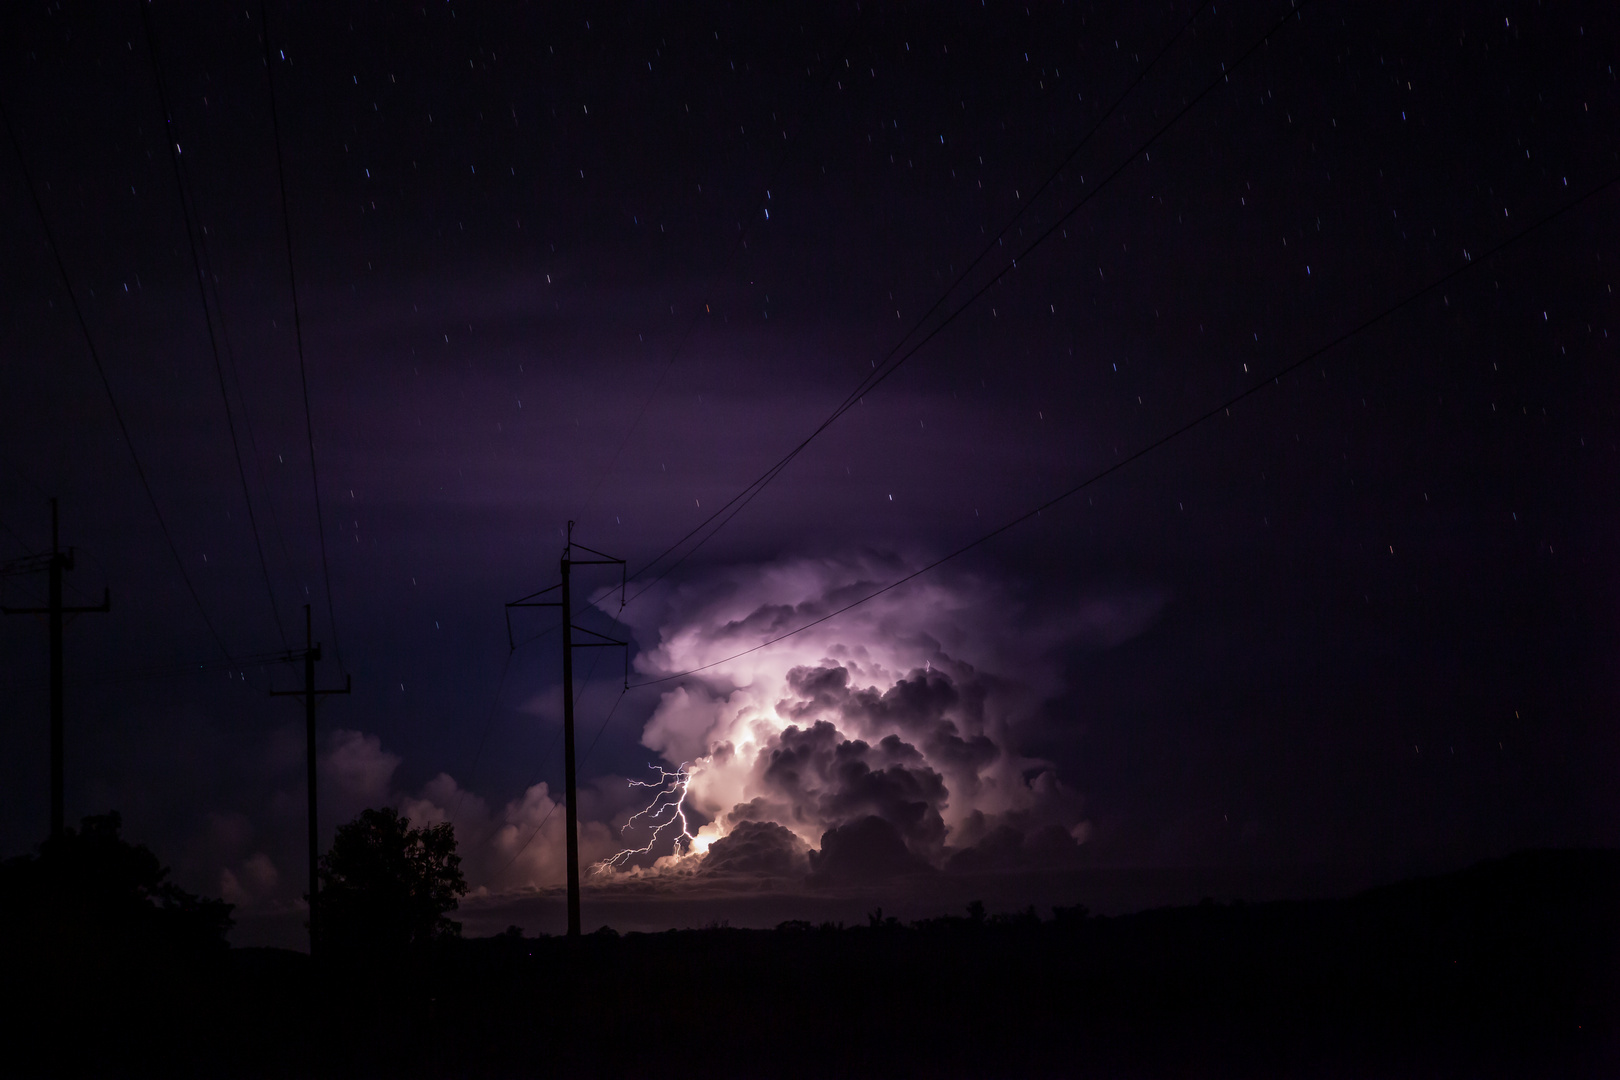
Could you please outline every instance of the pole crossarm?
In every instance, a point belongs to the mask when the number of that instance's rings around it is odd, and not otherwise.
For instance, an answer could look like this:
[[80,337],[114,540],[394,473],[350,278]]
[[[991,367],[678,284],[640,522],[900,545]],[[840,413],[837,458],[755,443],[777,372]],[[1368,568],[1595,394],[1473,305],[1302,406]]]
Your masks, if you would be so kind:
[[514,608],[529,608],[558,607],[562,606],[561,601],[534,601],[533,598],[563,588],[562,582],[557,584],[534,592],[504,605],[504,611],[509,643],[509,652],[515,652],[517,646],[513,631],[510,611]]
[[303,697],[310,693],[317,697],[331,695],[347,695],[352,693],[352,676],[346,676],[346,682],[344,688],[316,689],[311,691],[301,690],[280,691],[274,690],[269,691],[269,696],[282,696]]
[[617,646],[628,647],[628,643],[573,624],[571,629],[576,632],[586,633],[603,640],[596,642],[574,642],[573,647],[602,647]]
[[31,555],[6,564],[6,574],[44,571],[48,573],[48,605],[43,607],[0,608],[6,615],[43,614],[48,616],[50,657],[50,796],[51,836],[59,837],[64,833],[65,822],[64,616],[71,614],[110,612],[110,589],[104,588],[103,603],[92,606],[68,606],[63,603],[63,574],[75,568],[74,548],[69,547],[64,552],[59,541],[58,502],[54,498],[50,500],[51,522],[51,552]]
[[41,553],[24,556],[0,565],[0,576],[10,576],[47,571],[50,567],[52,562],[57,556],[49,553]]
[[320,953],[318,885],[317,751],[316,726],[316,702],[319,697],[331,695],[346,695],[352,693],[352,675],[345,673],[345,684],[343,688],[318,689],[315,685],[315,664],[321,657],[321,645],[313,640],[311,606],[305,604],[306,646],[303,650],[288,650],[287,659],[301,659],[303,663],[304,688],[300,690],[269,690],[270,696],[303,697],[305,706],[308,884],[310,952],[312,959]]
[[536,597],[562,588],[560,583],[531,593],[519,598],[517,601],[510,602],[506,606],[510,607],[515,606],[544,606],[526,604],[525,602],[531,600]]
[[598,641],[584,642],[570,641],[568,648],[611,647],[625,648],[624,659],[624,678],[625,688],[628,689],[628,642],[618,640],[588,629],[570,624],[570,630],[589,634],[602,640]]
[[[574,566],[618,565],[621,569],[621,610],[623,605],[626,562],[572,541],[574,522],[569,520],[565,534],[565,543],[559,563],[560,579],[558,584],[529,594],[504,605],[509,644],[515,652],[511,612],[513,608],[561,607],[561,643],[562,675],[565,808],[567,858],[566,863],[568,936],[575,939],[581,935],[579,858],[573,680],[573,652],[575,648],[599,647],[624,649],[626,681],[628,686],[628,643],[572,623],[571,571]],[[537,600],[553,590],[561,590],[558,600]],[[597,558],[573,559],[574,547]],[[574,641],[574,633],[584,634],[596,640]]]
[[[570,537],[570,544],[592,554],[599,556],[605,563],[624,564],[625,560],[616,558],[592,548],[576,542],[572,542]],[[582,563],[582,560],[572,560],[577,564]]]

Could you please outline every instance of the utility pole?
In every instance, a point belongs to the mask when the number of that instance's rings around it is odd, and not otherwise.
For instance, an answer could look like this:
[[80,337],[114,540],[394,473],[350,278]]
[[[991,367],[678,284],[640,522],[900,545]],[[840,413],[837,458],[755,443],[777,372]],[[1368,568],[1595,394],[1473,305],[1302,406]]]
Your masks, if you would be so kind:
[[[572,652],[575,647],[626,647],[626,679],[627,672],[628,644],[571,624],[571,567],[575,565],[621,565],[621,608],[625,583],[624,574],[625,562],[579,544],[582,550],[600,558],[592,559],[573,559],[571,534],[575,521],[567,524],[567,541],[560,560],[560,583],[505,605],[508,610],[509,643],[515,648],[511,638],[510,609],[516,607],[560,607],[562,611],[562,645],[565,778],[565,814],[567,865],[567,898],[568,936],[578,938],[581,933],[574,708]],[[560,589],[560,601],[537,602],[533,598]],[[576,631],[600,640],[574,643],[572,634]]]
[[308,844],[308,882],[310,953],[312,960],[317,956],[318,892],[317,765],[315,713],[317,697],[336,694],[348,695],[352,689],[352,678],[346,675],[345,688],[318,690],[315,686],[315,662],[321,658],[321,645],[313,641],[310,605],[306,605],[306,647],[303,651],[304,671],[304,690],[270,691],[271,696],[301,696],[305,698],[306,732],[307,836]]
[[53,497],[50,501],[51,514],[52,547],[49,555],[30,556],[5,565],[0,571],[3,575],[48,571],[48,606],[41,608],[2,608],[4,614],[47,614],[49,618],[50,663],[51,838],[60,838],[64,829],[64,711],[63,688],[63,618],[65,614],[110,612],[110,590],[104,589],[104,600],[99,606],[63,606],[63,572],[75,568],[74,550],[70,547],[65,553],[59,548],[58,501]]

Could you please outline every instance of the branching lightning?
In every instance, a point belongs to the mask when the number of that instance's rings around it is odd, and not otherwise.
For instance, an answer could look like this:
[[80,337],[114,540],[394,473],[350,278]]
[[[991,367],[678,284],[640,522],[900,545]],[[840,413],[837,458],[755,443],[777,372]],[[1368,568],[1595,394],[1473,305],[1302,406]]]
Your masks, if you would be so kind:
[[647,844],[640,848],[625,849],[595,864],[592,869],[598,872],[621,866],[634,856],[649,853],[664,831],[678,824],[679,832],[674,838],[673,854],[678,857],[690,852],[696,836],[690,830],[684,803],[694,772],[684,761],[679,768],[672,770],[653,763],[648,766],[659,774],[656,780],[644,781],[628,780],[629,786],[654,789],[652,801],[642,810],[625,822],[626,830],[639,819],[645,818],[653,830]]

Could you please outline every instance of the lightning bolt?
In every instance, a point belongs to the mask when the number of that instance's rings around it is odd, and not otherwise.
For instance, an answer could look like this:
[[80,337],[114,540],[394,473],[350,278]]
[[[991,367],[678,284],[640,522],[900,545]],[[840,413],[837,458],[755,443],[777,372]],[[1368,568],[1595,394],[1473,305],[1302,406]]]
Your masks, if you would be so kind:
[[695,836],[691,833],[685,811],[684,802],[694,771],[688,767],[690,763],[685,761],[674,771],[655,764],[647,766],[658,773],[657,779],[646,781],[628,780],[629,786],[651,789],[654,793],[650,804],[626,821],[626,830],[639,819],[645,818],[652,827],[652,833],[646,845],[639,848],[627,848],[595,864],[591,870],[598,872],[622,866],[634,856],[649,853],[665,831],[678,824],[679,831],[674,838],[674,855],[679,856],[690,852]]

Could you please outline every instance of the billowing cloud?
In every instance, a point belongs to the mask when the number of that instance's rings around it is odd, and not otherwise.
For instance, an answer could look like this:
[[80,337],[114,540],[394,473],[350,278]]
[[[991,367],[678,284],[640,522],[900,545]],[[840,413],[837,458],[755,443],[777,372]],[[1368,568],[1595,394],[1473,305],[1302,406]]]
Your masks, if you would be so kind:
[[[1068,861],[1087,834],[1080,797],[1060,782],[1051,764],[1018,753],[1013,731],[1059,683],[1047,658],[1060,640],[1107,647],[1146,628],[1165,602],[1158,594],[1122,594],[1096,599],[1054,621],[1034,619],[985,582],[970,576],[929,575],[764,649],[754,646],[829,614],[905,572],[903,560],[870,555],[858,558],[806,560],[730,571],[671,593],[662,622],[637,629],[658,641],[636,660],[644,677],[690,674],[671,683],[644,729],[642,741],[682,777],[662,797],[678,801],[687,823],[665,828],[645,853],[619,859],[603,873],[689,870],[693,861],[711,860],[717,870],[744,866],[787,876],[809,866],[809,883],[870,882],[945,869],[984,870]],[[637,821],[625,833],[630,848],[649,844],[651,829]]]
[[712,844],[700,867],[700,872],[706,875],[745,875],[780,878],[801,876],[809,870],[808,847],[797,835],[775,822],[744,820],[735,825],[728,834]]
[[933,868],[909,848],[900,832],[891,822],[874,815],[868,815],[830,830],[823,835],[821,849],[810,856],[813,870],[808,881],[813,885],[848,884],[871,884],[890,881],[897,877],[931,872]]
[[[485,891],[558,887],[565,879],[565,808],[544,782],[529,786],[521,796],[498,806],[463,788],[448,773],[440,773],[417,791],[403,789],[394,782],[403,758],[386,748],[378,735],[340,728],[330,735],[318,764],[322,785],[322,820],[341,825],[367,807],[394,806],[416,826],[452,822],[464,873],[477,896]],[[267,856],[256,854],[245,861],[225,867],[220,887],[233,902],[250,903],[275,889],[279,876]],[[581,859],[588,862],[602,860],[618,849],[616,831],[605,821],[580,821]],[[581,791],[600,808],[610,811],[623,802],[619,778],[601,778],[596,783],[611,790],[606,798],[588,788]],[[246,837],[238,823],[220,817],[213,831],[240,849]],[[302,797],[281,793],[290,813],[302,813]]]
[[[1018,751],[1016,731],[1060,685],[1050,658],[1059,644],[1081,642],[1104,648],[1148,626],[1165,601],[1154,593],[1099,596],[1054,618],[1036,618],[979,577],[931,575],[761,650],[753,646],[840,608],[907,570],[901,559],[869,555],[736,568],[668,593],[657,620],[633,627],[650,646],[636,660],[643,678],[703,670],[671,682],[643,728],[642,743],[660,759],[646,778],[599,777],[581,787],[580,848],[593,886],[752,888],[801,883],[811,888],[873,885],[940,874],[1049,867],[1073,862],[1088,834],[1081,797],[1062,783],[1051,764]],[[565,810],[545,782],[498,806],[441,772],[417,791],[400,790],[394,781],[402,761],[373,734],[339,729],[329,737],[320,773],[336,821],[346,820],[364,806],[393,805],[418,825],[452,821],[473,897],[531,888],[554,889],[565,880]],[[228,866],[221,888],[243,902],[275,888],[279,876],[267,857],[256,854]]]
[[348,820],[364,808],[382,805],[390,801],[393,776],[402,760],[398,755],[383,749],[379,737],[352,730],[338,729],[331,734],[326,753],[319,762],[319,771],[331,809],[340,821]]
[[221,872],[220,890],[222,898],[238,907],[252,908],[275,896],[281,875],[269,856],[263,852],[256,852],[235,867],[227,867]]
[[[554,886],[565,881],[566,863],[565,809],[544,782],[529,786],[521,797],[493,810],[483,798],[461,789],[451,776],[441,773],[415,795],[401,795],[393,801],[416,826],[452,821],[465,875],[477,893],[492,889]],[[603,822],[580,821],[581,861],[595,861],[608,857],[618,848],[612,830]]]

